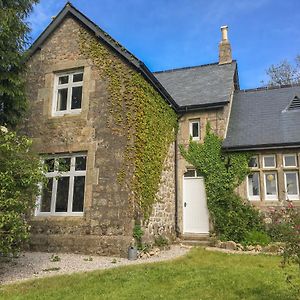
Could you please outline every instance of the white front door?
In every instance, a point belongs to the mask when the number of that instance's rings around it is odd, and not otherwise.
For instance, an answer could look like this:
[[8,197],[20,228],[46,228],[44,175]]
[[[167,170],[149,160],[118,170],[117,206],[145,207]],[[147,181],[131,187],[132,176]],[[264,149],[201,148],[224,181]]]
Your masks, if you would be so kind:
[[209,215],[207,207],[206,195],[205,191],[204,178],[202,177],[197,177],[196,170],[188,170],[185,174],[183,180],[183,233],[209,233]]

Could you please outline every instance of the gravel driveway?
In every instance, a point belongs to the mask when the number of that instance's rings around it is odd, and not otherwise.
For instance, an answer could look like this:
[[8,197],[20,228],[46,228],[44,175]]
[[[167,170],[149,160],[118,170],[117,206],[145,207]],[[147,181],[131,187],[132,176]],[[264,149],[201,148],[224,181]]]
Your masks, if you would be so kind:
[[28,279],[38,278],[63,274],[68,274],[76,272],[82,272],[95,270],[106,269],[127,265],[156,262],[173,259],[181,256],[187,253],[190,247],[179,245],[172,245],[170,250],[161,251],[157,255],[132,261],[124,258],[113,257],[93,256],[74,254],[35,252],[26,252],[21,254],[20,257],[11,259],[9,262],[0,262],[0,284],[6,284]]

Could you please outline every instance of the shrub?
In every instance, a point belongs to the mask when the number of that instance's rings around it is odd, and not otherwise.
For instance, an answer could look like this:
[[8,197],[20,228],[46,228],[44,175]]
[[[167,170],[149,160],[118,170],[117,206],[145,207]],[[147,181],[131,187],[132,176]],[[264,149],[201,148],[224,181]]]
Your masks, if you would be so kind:
[[287,207],[283,207],[278,209],[272,208],[267,212],[266,220],[268,220],[267,225],[267,230],[274,240],[280,241],[284,243],[283,256],[282,267],[286,270],[287,280],[295,288],[300,292],[300,213],[299,209],[295,208],[291,201],[289,202]]
[[267,245],[271,242],[271,238],[266,232],[254,230],[246,233],[245,238],[243,242],[244,245],[259,245],[263,246]]
[[26,214],[30,212],[35,203],[35,198],[39,192],[39,184],[45,180],[43,173],[43,168],[39,158],[31,152],[31,141],[27,138],[23,136],[19,136],[14,132],[9,131],[1,125],[0,130],[0,252],[5,255],[19,251],[22,244],[29,236],[29,226],[26,220]]
[[133,236],[136,242],[137,247],[138,249],[142,249],[142,237],[144,233],[142,229],[141,225],[137,224],[134,227],[133,232]]
[[155,237],[154,241],[154,245],[158,247],[161,247],[168,246],[169,242],[169,240],[165,237],[161,235],[159,235]]

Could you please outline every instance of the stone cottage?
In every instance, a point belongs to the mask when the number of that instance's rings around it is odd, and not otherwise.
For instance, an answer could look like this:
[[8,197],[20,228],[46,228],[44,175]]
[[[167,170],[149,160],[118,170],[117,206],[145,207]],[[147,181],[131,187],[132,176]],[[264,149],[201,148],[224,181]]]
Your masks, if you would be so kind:
[[[224,139],[224,150],[229,151],[250,151],[254,154],[249,165],[253,171],[239,189],[239,193],[254,204],[262,207],[280,205],[287,199],[299,204],[300,124],[300,87],[290,86],[271,89],[240,90],[236,60],[232,60],[231,47],[228,39],[226,26],[222,27],[222,39],[219,46],[219,59],[217,63],[152,73],[144,64],[68,2],[62,10],[29,49],[27,87],[30,110],[21,129],[34,139],[35,150],[42,156],[47,167],[48,186],[43,188],[42,196],[37,200],[37,207],[31,219],[32,229],[31,248],[46,251],[70,251],[88,253],[124,255],[130,243],[137,212],[136,207],[153,208],[145,225],[146,237],[161,235],[171,237],[208,236],[210,227],[206,201],[204,180],[197,173],[181,156],[178,149],[179,144],[187,145],[190,138],[201,143],[205,134],[205,127],[208,121],[216,133]],[[150,206],[152,198],[158,200]]]

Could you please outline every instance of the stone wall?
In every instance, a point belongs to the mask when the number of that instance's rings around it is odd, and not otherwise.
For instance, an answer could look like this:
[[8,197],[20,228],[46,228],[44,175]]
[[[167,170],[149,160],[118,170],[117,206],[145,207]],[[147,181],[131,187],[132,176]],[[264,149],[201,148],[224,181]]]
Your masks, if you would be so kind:
[[[83,152],[87,154],[87,161],[85,185],[84,210],[83,216],[33,215],[31,219],[32,233],[30,242],[32,250],[73,252],[84,253],[95,253],[101,255],[126,255],[128,247],[132,239],[133,221],[133,204],[131,198],[132,192],[125,186],[118,182],[117,175],[124,163],[124,154],[127,141],[126,135],[116,134],[111,130],[114,126],[108,94],[108,82],[99,76],[99,70],[94,66],[92,61],[84,56],[80,50],[80,33],[84,28],[73,18],[69,16],[64,19],[60,25],[28,61],[27,88],[28,99],[30,100],[28,114],[20,129],[33,139],[35,151],[40,154],[62,154]],[[174,145],[171,145],[165,163],[158,195],[160,202],[155,206],[149,224],[149,234],[163,233],[169,236],[174,236],[175,212]],[[66,114],[62,116],[54,116],[52,112],[53,106],[55,76],[59,72],[79,69],[83,69],[83,83],[81,112],[77,114]],[[112,55],[111,59],[123,63],[130,73],[134,70],[130,65],[116,55]],[[127,166],[128,174],[133,174],[133,166]]]
[[[125,255],[128,246],[132,238],[132,213],[130,209],[129,192],[117,182],[117,174],[123,162],[123,155],[126,144],[126,137],[113,135],[106,123],[110,121],[109,114],[109,104],[107,92],[107,83],[99,77],[97,69],[93,66],[92,61],[86,59],[81,53],[79,47],[79,34],[82,29],[81,25],[71,17],[67,17],[45,42],[37,52],[28,60],[27,93],[30,101],[28,114],[21,130],[33,138],[35,150],[39,153],[48,154],[87,152],[87,166],[85,190],[84,211],[83,216],[33,216],[31,222],[32,228],[31,247],[36,250],[93,253],[108,255]],[[74,115],[52,116],[52,104],[55,73],[77,68],[84,68],[82,110],[80,114]]]
[[159,189],[157,195],[158,202],[154,205],[152,213],[146,225],[145,232],[145,240],[150,240],[154,237],[160,235],[168,238],[172,241],[175,237],[175,173],[175,143],[170,145],[168,153],[164,163]]

